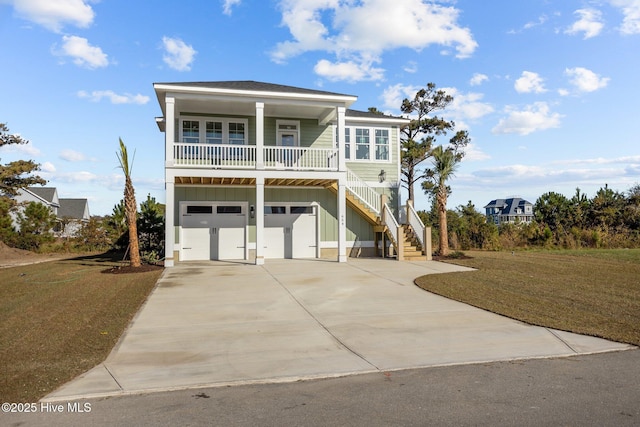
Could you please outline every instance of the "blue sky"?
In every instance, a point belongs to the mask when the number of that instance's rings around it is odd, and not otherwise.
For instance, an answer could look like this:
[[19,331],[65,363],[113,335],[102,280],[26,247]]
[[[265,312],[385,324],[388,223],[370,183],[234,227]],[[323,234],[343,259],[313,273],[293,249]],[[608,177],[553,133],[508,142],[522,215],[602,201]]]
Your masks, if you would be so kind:
[[[451,185],[450,209],[471,200],[479,210],[493,198],[519,195],[533,202],[549,190],[572,196],[577,186],[590,197],[605,184],[621,192],[640,182],[640,151],[637,137],[640,55],[640,0],[467,0],[431,1],[409,0],[259,0],[164,1],[151,6],[148,2],[113,0],[0,0],[0,49],[3,65],[0,71],[0,121],[31,142],[25,146],[0,148],[1,163],[21,158],[32,158],[43,166],[40,174],[58,189],[59,197],[88,198],[91,214],[107,215],[121,198],[124,184],[116,156],[119,136],[136,155],[132,173],[139,203],[149,194],[164,202],[163,169],[163,137],[153,119],[161,113],[152,86],[154,82],[253,80],[290,85],[355,95],[360,99],[351,107],[364,110],[370,107],[398,115],[401,102],[431,81],[455,97],[455,102],[443,114],[469,133],[473,142]],[[418,189],[416,207],[428,210],[429,200]]]

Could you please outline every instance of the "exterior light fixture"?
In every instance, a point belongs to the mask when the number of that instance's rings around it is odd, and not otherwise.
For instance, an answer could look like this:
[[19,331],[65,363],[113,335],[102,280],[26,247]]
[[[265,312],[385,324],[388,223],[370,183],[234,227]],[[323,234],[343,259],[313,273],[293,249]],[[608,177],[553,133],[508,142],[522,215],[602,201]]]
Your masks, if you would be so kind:
[[386,179],[386,173],[384,169],[382,169],[379,174],[378,176],[379,180],[381,183],[385,181]]

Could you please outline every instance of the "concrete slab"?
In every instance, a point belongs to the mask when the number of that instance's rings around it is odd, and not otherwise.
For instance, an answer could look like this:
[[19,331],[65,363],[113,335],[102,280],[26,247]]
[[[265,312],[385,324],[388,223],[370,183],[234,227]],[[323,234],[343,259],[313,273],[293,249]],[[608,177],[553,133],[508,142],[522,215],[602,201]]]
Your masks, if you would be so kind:
[[347,264],[321,260],[268,260],[264,266],[225,262],[196,262],[182,263],[164,272],[155,289],[117,346],[104,363],[62,387],[42,400],[57,401],[78,398],[252,382],[273,382],[419,367],[528,358],[551,357],[627,349],[632,346],[528,325],[422,291],[412,283],[417,276],[470,270],[464,267],[430,261],[405,262],[377,259],[350,259]]

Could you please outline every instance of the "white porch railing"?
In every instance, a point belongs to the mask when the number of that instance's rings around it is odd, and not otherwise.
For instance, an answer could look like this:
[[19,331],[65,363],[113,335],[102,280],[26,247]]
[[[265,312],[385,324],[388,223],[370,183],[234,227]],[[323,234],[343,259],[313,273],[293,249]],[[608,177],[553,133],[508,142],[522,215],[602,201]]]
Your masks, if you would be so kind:
[[264,148],[264,163],[265,169],[309,170],[330,171],[338,171],[338,153],[336,149],[330,148],[290,147],[279,147],[269,146]]
[[[257,167],[257,147],[252,145],[203,144],[193,143],[173,143],[173,165],[178,166],[184,166],[204,168],[252,169]],[[338,150],[333,148],[287,147],[265,146],[263,150],[264,169],[296,170],[338,171]]]
[[407,221],[413,230],[415,234],[423,249],[425,252],[426,245],[424,241],[424,231],[425,227],[412,204],[408,202],[406,211],[407,213]]
[[380,194],[377,192],[363,181],[354,173],[351,170],[347,169],[347,188],[371,209],[374,213],[380,214],[381,210],[380,203]]
[[181,166],[235,168],[235,169],[250,168],[255,168],[256,162],[256,147],[245,145],[226,145],[175,143],[173,151],[174,159],[174,164]]

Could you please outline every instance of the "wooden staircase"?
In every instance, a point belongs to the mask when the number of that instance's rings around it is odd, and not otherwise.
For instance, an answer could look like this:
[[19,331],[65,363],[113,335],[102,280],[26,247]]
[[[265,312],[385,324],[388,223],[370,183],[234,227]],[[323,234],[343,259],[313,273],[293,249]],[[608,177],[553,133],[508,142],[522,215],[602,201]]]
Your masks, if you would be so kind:
[[[374,210],[347,186],[345,193],[346,197],[346,204],[372,225],[375,233],[381,233],[391,244],[395,249],[397,259],[398,247],[397,236],[383,223],[379,213]],[[401,259],[409,261],[423,261],[428,259],[424,253],[422,246],[411,225],[407,224],[402,225],[404,237],[401,251],[403,255]],[[334,194],[338,195],[338,184],[335,182],[325,187]],[[384,246],[382,250],[384,257]],[[376,236],[376,242],[378,241]]]
[[419,240],[411,226],[407,224],[402,225],[404,232],[404,237],[403,248],[404,260],[411,261],[423,261],[427,260],[427,256],[423,254],[423,250],[422,246],[419,241]]
[[[381,225],[380,220],[378,214],[372,210],[363,202],[355,195],[349,190],[345,191],[347,205],[353,209],[372,225],[376,226]],[[330,186],[326,187],[329,190],[334,194],[338,194],[338,186],[336,183],[332,183]]]

